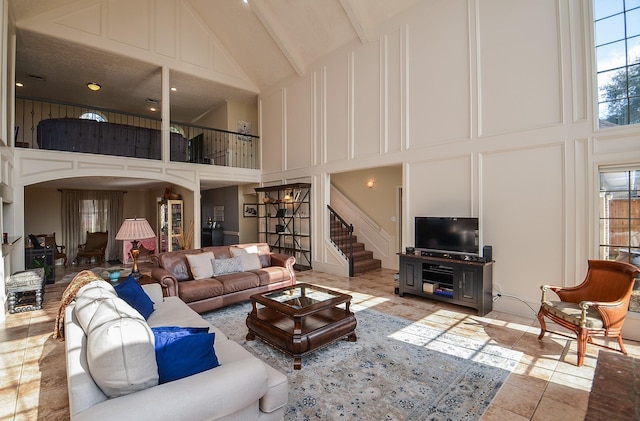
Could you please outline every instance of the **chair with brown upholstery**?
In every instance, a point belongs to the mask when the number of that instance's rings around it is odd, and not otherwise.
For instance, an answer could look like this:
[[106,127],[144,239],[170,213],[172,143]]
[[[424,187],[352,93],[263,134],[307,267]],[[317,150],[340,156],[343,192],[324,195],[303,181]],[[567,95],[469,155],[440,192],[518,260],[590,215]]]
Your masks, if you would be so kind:
[[91,232],[87,231],[85,243],[78,246],[79,250],[75,259],[75,263],[80,263],[81,259],[88,259],[90,260],[95,257],[97,263],[105,263],[105,254],[108,238],[108,231],[102,232]]
[[[639,268],[629,263],[601,260],[589,260],[586,278],[580,285],[569,287],[561,287],[545,285],[541,286],[542,292],[541,306],[537,316],[541,326],[541,331],[538,339],[542,339],[547,331],[544,319],[546,317],[557,324],[575,333],[577,337],[577,366],[583,366],[587,342],[594,344],[591,337],[598,336],[613,337],[617,338],[621,353],[626,354],[621,335],[622,328],[628,309],[630,298],[636,277],[640,272]],[[547,290],[552,290],[559,296],[561,301],[549,301],[546,296]],[[568,336],[561,333],[549,331],[564,336]],[[616,350],[604,345],[598,345],[607,348]]]
[[55,235],[55,231],[51,234],[41,234],[36,236],[44,238],[44,246],[51,248],[55,250],[54,255],[55,260],[64,259],[64,264],[65,269],[67,266],[67,256],[65,252],[66,247],[61,245],[57,245]]

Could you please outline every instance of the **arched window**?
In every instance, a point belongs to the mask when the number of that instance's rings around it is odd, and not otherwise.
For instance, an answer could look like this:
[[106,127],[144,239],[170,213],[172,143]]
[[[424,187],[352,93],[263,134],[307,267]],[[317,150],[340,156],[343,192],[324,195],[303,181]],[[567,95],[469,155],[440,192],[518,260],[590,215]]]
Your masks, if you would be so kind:
[[94,120],[100,122],[107,122],[106,118],[103,115],[96,111],[89,111],[82,113],[79,118],[81,119]]
[[171,125],[170,128],[170,132],[173,133],[182,134],[180,135],[184,136],[184,130],[182,127],[175,125]]

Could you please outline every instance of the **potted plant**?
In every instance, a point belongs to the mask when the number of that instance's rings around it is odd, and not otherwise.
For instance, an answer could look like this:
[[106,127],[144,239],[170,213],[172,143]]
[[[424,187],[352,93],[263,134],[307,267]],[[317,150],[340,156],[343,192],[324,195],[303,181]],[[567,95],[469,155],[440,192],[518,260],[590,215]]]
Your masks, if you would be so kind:
[[52,272],[52,270],[50,266],[46,263],[45,259],[34,259],[32,262],[32,266],[35,268],[43,268],[44,270],[45,279],[47,279]]

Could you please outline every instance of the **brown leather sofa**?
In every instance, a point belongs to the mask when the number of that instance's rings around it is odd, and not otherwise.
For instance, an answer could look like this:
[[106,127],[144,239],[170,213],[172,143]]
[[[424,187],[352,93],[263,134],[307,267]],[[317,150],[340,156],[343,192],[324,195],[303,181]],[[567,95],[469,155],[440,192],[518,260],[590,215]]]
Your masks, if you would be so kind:
[[[258,293],[262,293],[292,285],[296,283],[295,272],[293,268],[295,257],[271,252],[268,243],[249,243],[229,246],[213,246],[200,249],[184,250],[160,253],[151,257],[158,266],[151,269],[151,277],[161,285],[166,296],[177,296],[198,313],[204,312],[239,302],[248,300],[251,295]],[[237,249],[242,249],[257,252],[262,268],[219,275],[201,279],[195,279],[186,256],[190,254],[213,252],[215,259],[229,259],[238,254]]]

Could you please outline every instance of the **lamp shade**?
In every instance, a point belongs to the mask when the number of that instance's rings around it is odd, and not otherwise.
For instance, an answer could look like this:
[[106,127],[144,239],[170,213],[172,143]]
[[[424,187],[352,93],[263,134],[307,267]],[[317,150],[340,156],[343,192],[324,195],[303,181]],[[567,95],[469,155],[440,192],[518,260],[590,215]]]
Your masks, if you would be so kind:
[[153,238],[157,236],[145,218],[134,218],[132,219],[125,219],[115,238],[117,240],[131,240],[129,241]]

